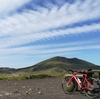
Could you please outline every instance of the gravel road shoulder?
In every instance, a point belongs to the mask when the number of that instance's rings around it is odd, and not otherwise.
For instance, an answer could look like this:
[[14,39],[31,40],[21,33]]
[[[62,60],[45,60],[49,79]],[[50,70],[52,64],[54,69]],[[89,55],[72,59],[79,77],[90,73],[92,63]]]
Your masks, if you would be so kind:
[[76,92],[72,95],[67,95],[62,91],[61,84],[62,79],[60,78],[45,78],[43,79],[36,79],[26,80],[10,81],[2,81],[1,79],[0,84],[0,99],[88,99],[87,97],[83,95],[78,92]]

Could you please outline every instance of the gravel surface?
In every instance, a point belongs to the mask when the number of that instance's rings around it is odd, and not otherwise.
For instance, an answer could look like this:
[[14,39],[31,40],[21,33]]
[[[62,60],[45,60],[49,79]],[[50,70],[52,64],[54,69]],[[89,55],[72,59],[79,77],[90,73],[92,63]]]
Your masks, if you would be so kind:
[[0,81],[0,99],[90,99],[88,98],[87,97],[83,95],[78,92],[76,92],[72,95],[68,95],[64,93],[62,89],[61,84],[62,79],[60,78],[46,78],[42,79],[38,79],[26,80],[10,81]]

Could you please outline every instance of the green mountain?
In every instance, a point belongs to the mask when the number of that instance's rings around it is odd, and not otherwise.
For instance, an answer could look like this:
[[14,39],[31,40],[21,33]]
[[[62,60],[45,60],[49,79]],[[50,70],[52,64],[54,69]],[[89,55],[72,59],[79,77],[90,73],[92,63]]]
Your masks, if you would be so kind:
[[54,75],[58,74],[56,75],[60,74],[58,75],[66,73],[66,68],[69,69],[76,69],[74,70],[79,69],[77,70],[81,69],[79,70],[87,69],[91,69],[89,68],[94,69],[100,69],[100,66],[98,66],[94,64],[77,58],[70,58],[62,57],[56,56],[58,57],[54,57],[43,61],[39,63],[29,67],[19,69],[16,71],[25,72],[32,72],[36,74],[39,73],[37,74],[42,73],[53,75]]
[[11,74],[15,72],[17,70],[13,68],[3,67],[1,67],[0,70],[0,74]]
[[77,70],[81,69],[79,70],[88,69],[100,69],[100,66],[98,66],[92,63],[76,58],[69,58],[57,56],[52,58],[51,58],[43,61],[32,66],[31,66],[24,68],[17,69],[11,68],[0,68],[0,74],[11,74],[16,73],[21,75],[25,74],[23,75],[27,75],[36,74],[34,75],[41,74],[46,74],[54,76],[55,74],[55,76],[64,75],[66,73],[66,69],[76,69],[74,70],[79,69]]

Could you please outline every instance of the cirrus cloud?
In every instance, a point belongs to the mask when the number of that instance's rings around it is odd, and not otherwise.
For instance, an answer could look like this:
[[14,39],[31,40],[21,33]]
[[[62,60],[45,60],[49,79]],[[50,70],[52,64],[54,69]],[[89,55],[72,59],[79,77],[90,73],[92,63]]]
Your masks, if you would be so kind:
[[[48,0],[41,2],[41,0],[13,0],[2,0],[4,1],[0,1],[0,12],[0,56],[6,59],[6,57],[19,57],[20,54],[22,60],[26,59],[23,57],[26,57],[27,61],[27,65],[29,62],[32,63],[28,59],[33,58],[31,57],[29,58],[30,55],[34,55],[35,57],[39,57],[36,55],[42,55],[42,57],[49,54],[56,55],[53,53],[58,53],[67,52],[72,53],[79,50],[82,51],[82,50],[95,49],[100,49],[100,43],[99,39],[100,35],[99,36],[100,30],[100,12],[99,14],[100,8],[100,0],[95,0],[97,1],[91,0],[79,0],[72,2],[69,0],[64,0],[60,1],[56,0]],[[12,61],[8,59],[8,67]],[[1,61],[1,66],[3,65],[4,67],[4,61]],[[37,59],[35,63],[37,62],[38,58]],[[21,63],[20,61],[20,65],[21,67]],[[16,61],[17,62],[20,60]]]

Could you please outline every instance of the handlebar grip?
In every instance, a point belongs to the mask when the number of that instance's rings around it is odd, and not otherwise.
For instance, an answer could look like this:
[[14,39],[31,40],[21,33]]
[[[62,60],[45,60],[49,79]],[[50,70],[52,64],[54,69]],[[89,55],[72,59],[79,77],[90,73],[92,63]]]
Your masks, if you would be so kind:
[[68,70],[68,72],[75,72],[72,70]]
[[92,71],[92,69],[88,69],[88,73],[90,71]]
[[65,69],[69,72],[67,73],[72,72],[73,74],[74,71],[70,69],[69,70]]

